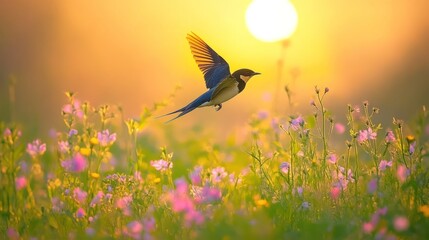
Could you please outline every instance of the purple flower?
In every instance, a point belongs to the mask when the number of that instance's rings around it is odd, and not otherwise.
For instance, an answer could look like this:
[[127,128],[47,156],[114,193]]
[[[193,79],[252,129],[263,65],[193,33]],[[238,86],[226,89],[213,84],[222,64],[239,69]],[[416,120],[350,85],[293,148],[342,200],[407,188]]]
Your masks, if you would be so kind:
[[79,153],[77,153],[73,158],[66,160],[65,160],[61,162],[61,166],[67,171],[77,173],[79,173],[83,171],[87,168],[87,160]]
[[53,197],[51,201],[52,207],[52,211],[55,212],[61,212],[64,207],[64,202],[63,202],[57,197]]
[[170,162],[162,159],[160,160],[153,160],[150,162],[151,166],[152,166],[157,170],[161,172],[164,172],[173,167],[173,162]]
[[415,151],[416,142],[414,142],[410,144],[409,147],[409,152],[411,156]]
[[369,190],[367,190],[369,194],[370,194],[374,193],[377,189],[377,179],[373,178],[375,179],[371,179],[371,180],[368,184],[367,189]]
[[98,132],[97,137],[98,140],[101,146],[108,146],[112,144],[116,141],[116,133],[114,133],[110,134],[108,129],[105,130],[101,132]]
[[396,141],[396,139],[392,131],[390,130],[388,131],[387,132],[385,138],[385,142],[387,143],[391,143]]
[[213,178],[211,179],[213,183],[217,183],[221,182],[223,178],[224,178],[228,175],[224,167],[217,167],[213,169],[212,169],[211,173],[212,173],[211,177]]
[[386,167],[392,167],[393,163],[392,161],[381,160],[378,168],[379,168],[380,171],[384,171],[388,168]]
[[290,126],[292,129],[292,130],[296,131],[301,127],[304,125],[304,120],[302,116],[297,116],[299,117],[293,118],[290,120]]
[[287,162],[283,162],[279,165],[281,166],[279,167],[281,172],[284,172],[282,173],[287,174],[290,168],[290,164]]
[[26,187],[28,183],[27,179],[23,176],[19,176],[21,177],[17,177],[15,180],[15,185],[17,190],[20,190]]
[[46,144],[41,142],[39,139],[37,139],[32,142],[27,144],[27,148],[26,150],[29,155],[33,158],[40,156],[44,154],[46,150]]
[[143,226],[145,231],[148,232],[153,232],[156,228],[156,222],[154,217],[151,216],[146,218],[143,221]]
[[71,129],[69,132],[68,136],[70,137],[78,134],[78,130],[74,129]]
[[86,213],[84,209],[83,208],[79,208],[76,212],[76,218],[81,218],[85,217]]
[[298,195],[298,196],[302,197],[303,191],[303,187],[298,187],[297,186],[296,191]]
[[81,204],[83,204],[84,203],[86,199],[88,194],[87,193],[87,192],[83,190],[78,187],[73,190],[73,196],[75,200]]

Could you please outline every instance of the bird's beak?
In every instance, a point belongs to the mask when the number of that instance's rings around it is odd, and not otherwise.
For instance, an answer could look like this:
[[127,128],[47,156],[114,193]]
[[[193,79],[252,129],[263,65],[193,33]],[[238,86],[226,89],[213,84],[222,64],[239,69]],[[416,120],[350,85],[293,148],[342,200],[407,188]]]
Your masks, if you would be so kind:
[[259,75],[262,73],[254,72],[252,75],[252,76]]

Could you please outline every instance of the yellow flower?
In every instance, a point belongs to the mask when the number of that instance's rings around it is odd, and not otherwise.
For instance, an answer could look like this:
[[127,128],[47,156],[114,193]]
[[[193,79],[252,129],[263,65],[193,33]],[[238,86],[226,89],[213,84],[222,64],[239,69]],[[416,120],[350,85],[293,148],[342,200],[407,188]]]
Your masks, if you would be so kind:
[[429,205],[422,205],[421,207],[420,205],[419,211],[422,212],[425,217],[429,217]]
[[406,138],[406,140],[410,143],[411,143],[415,141],[415,137],[412,135],[408,135]]
[[161,182],[161,179],[158,177],[156,178],[152,181],[156,184]]
[[80,153],[85,156],[89,156],[91,153],[91,149],[89,148],[80,148]]
[[90,139],[90,143],[93,145],[98,145],[99,144],[99,140],[97,138],[93,137]]
[[53,181],[54,186],[58,187],[61,186],[61,180],[57,178]]
[[74,151],[77,152],[81,149],[80,148],[79,146],[74,146]]
[[268,207],[267,206],[269,205],[267,201],[268,200],[262,199],[257,200],[255,201],[256,205],[261,207],[262,206]]
[[101,176],[99,175],[101,174],[93,172],[90,174],[92,178],[97,179]]

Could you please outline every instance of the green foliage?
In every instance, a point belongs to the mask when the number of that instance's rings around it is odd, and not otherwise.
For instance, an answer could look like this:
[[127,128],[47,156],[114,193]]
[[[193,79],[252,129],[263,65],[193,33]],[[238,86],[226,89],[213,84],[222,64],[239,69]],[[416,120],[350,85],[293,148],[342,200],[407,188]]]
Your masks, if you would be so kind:
[[[329,89],[322,91],[315,88],[314,114],[307,116],[295,115],[284,117],[262,115],[251,118],[242,135],[232,135],[224,141],[215,142],[198,126],[184,138],[177,138],[174,130],[164,125],[160,126],[153,122],[153,115],[165,102],[144,109],[139,119],[123,119],[122,108],[105,104],[96,108],[85,102],[81,104],[74,93],[66,93],[68,101],[62,110],[65,127],[52,138],[43,140],[36,139],[29,143],[22,142],[20,128],[15,124],[0,123],[1,140],[0,145],[0,237],[14,239],[23,238],[54,239],[80,238],[189,239],[324,239],[387,238],[420,238],[429,235],[429,180],[428,143],[424,141],[424,129],[427,125],[428,116],[425,107],[413,127],[395,118],[391,126],[386,127],[375,121],[380,109],[370,107],[367,101],[359,108],[348,106],[346,114],[348,123],[342,125],[334,121],[333,114],[323,105]],[[159,147],[159,134],[166,136],[165,146]],[[334,141],[337,136],[346,139],[344,146]]]

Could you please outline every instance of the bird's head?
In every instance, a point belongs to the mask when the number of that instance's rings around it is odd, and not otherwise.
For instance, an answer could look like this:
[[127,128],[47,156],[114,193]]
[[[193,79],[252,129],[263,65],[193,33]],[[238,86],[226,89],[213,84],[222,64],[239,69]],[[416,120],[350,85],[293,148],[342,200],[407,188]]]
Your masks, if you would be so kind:
[[247,83],[251,77],[256,76],[254,75],[259,75],[260,73],[254,71],[249,69],[240,69],[236,71],[231,75],[234,77],[234,78],[243,80],[243,81]]

